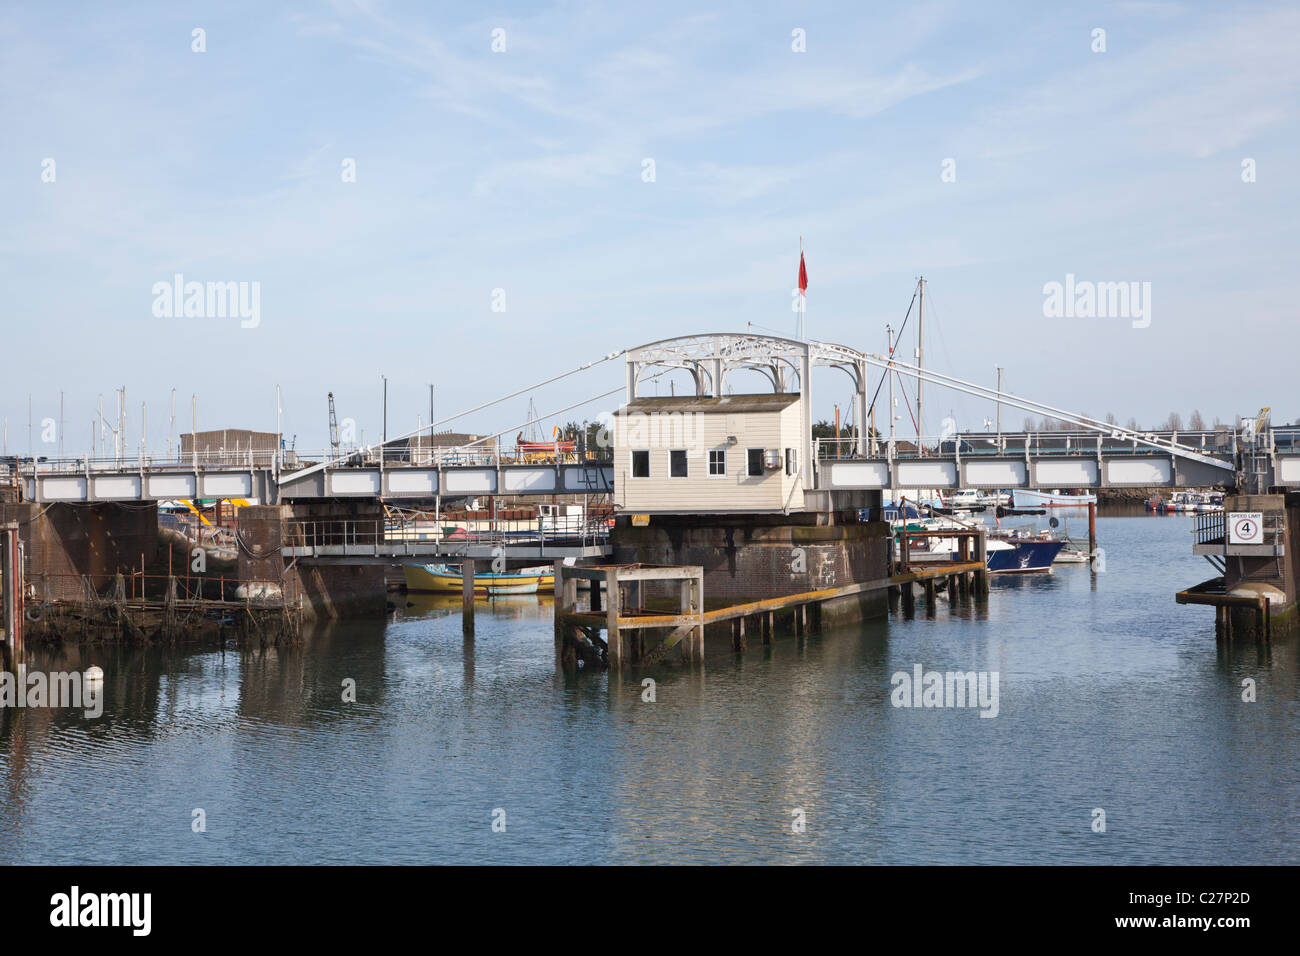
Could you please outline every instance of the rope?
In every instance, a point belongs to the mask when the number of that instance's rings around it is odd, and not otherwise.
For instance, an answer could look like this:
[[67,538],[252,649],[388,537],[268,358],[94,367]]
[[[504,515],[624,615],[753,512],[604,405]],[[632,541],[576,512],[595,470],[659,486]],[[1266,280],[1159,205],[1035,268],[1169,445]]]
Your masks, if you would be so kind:
[[[882,375],[868,409],[868,417],[873,408],[888,374],[897,374],[888,372]],[[909,319],[912,308],[915,303],[917,297],[917,293],[914,289],[914,294],[906,312],[904,321],[900,327],[899,334],[900,339]],[[896,348],[897,338],[895,344],[890,350],[889,359],[893,360],[893,353]],[[891,408],[890,415],[894,414]]]

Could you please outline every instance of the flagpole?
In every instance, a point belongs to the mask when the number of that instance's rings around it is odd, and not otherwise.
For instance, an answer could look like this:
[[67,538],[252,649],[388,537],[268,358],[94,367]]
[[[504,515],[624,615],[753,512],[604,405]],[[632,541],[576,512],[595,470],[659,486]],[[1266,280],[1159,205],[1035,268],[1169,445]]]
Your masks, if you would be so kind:
[[[806,341],[806,290],[800,289],[800,341]],[[801,271],[803,268],[803,255],[802,236],[800,236],[800,259]]]

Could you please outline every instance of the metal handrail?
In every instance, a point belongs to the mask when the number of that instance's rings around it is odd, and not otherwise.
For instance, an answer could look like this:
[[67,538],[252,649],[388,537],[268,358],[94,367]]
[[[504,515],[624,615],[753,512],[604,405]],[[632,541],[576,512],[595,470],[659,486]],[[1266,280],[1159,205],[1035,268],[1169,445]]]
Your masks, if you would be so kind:
[[[1192,530],[1195,537],[1195,544],[1204,544],[1222,541],[1226,543],[1226,512],[1218,511],[1195,514],[1196,522]],[[1285,516],[1277,513],[1263,513],[1262,530],[1267,544],[1276,544],[1284,538],[1287,530]]]
[[462,515],[444,515],[436,519],[395,519],[378,517],[363,519],[291,519],[284,524],[285,547],[317,551],[325,547],[364,548],[377,555],[402,553],[410,550],[410,545],[432,541],[438,544],[473,546],[537,543],[541,545],[575,542],[584,547],[607,543],[609,536],[609,516],[601,512],[584,514],[580,520],[565,522],[558,528],[545,528],[540,519],[467,518]]

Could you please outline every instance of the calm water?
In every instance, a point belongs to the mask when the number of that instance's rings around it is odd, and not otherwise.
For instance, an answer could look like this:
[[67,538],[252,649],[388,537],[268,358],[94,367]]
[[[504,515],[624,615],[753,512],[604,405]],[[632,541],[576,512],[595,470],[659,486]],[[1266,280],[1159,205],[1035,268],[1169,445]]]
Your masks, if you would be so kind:
[[[1100,518],[1106,573],[1070,566],[1033,578],[995,579],[987,610],[939,608],[937,618],[893,619],[798,640],[790,635],[738,657],[711,640],[703,669],[657,668],[657,702],[642,703],[639,672],[621,681],[598,672],[566,678],[555,673],[549,598],[515,598],[479,607],[477,639],[463,642],[455,600],[409,607],[386,625],[334,625],[290,651],[86,649],[38,657],[31,666],[63,670],[99,664],[106,672],[104,717],[49,710],[0,713],[0,863],[588,862],[1300,863],[1300,730],[1295,643],[1278,643],[1265,661],[1252,646],[1216,655],[1211,610],[1176,606],[1173,592],[1211,576],[1207,563],[1190,555],[1189,517]],[[927,669],[999,671],[1000,715],[984,720],[975,710],[893,708],[890,675],[919,663]],[[1257,681],[1258,701],[1242,703],[1241,681]],[[344,679],[356,680],[357,703],[340,702]],[[1107,833],[1091,831],[1093,808],[1105,809]],[[190,829],[195,807],[206,811],[206,834]],[[790,831],[795,807],[806,812],[806,833]],[[491,832],[494,809],[505,809],[506,833]]]

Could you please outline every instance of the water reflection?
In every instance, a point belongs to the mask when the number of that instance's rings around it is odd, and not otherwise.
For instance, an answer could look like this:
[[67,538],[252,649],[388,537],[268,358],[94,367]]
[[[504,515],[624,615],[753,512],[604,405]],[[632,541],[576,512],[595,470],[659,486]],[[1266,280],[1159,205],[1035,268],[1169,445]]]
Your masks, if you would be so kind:
[[[30,666],[56,670],[105,669],[105,716],[89,721],[78,711],[0,710],[0,862],[396,862],[1298,862],[1294,807],[1300,787],[1296,644],[1276,642],[1270,658],[1248,643],[1215,650],[1212,613],[1175,605],[1172,593],[1206,574],[1190,551],[1187,519],[1099,519],[1107,572],[1069,565],[1048,576],[996,576],[987,603],[939,600],[934,617],[891,618],[799,639],[785,632],[736,656],[725,639],[709,639],[703,665],[565,674],[555,669],[551,598],[525,595],[476,602],[476,635],[462,635],[459,596],[414,596],[387,621],[313,627],[297,647],[244,650],[209,646],[37,648]],[[890,704],[891,674],[915,667],[999,672],[1000,715],[986,720],[973,710],[895,708]],[[1092,807],[1106,806],[1112,829],[1101,839],[1088,828]],[[209,832],[198,836],[188,825],[195,806],[208,812]],[[508,833],[491,833],[491,812],[506,809]],[[1256,682],[1256,702],[1241,701],[1246,679]],[[798,809],[808,822],[802,834],[791,829]]]

